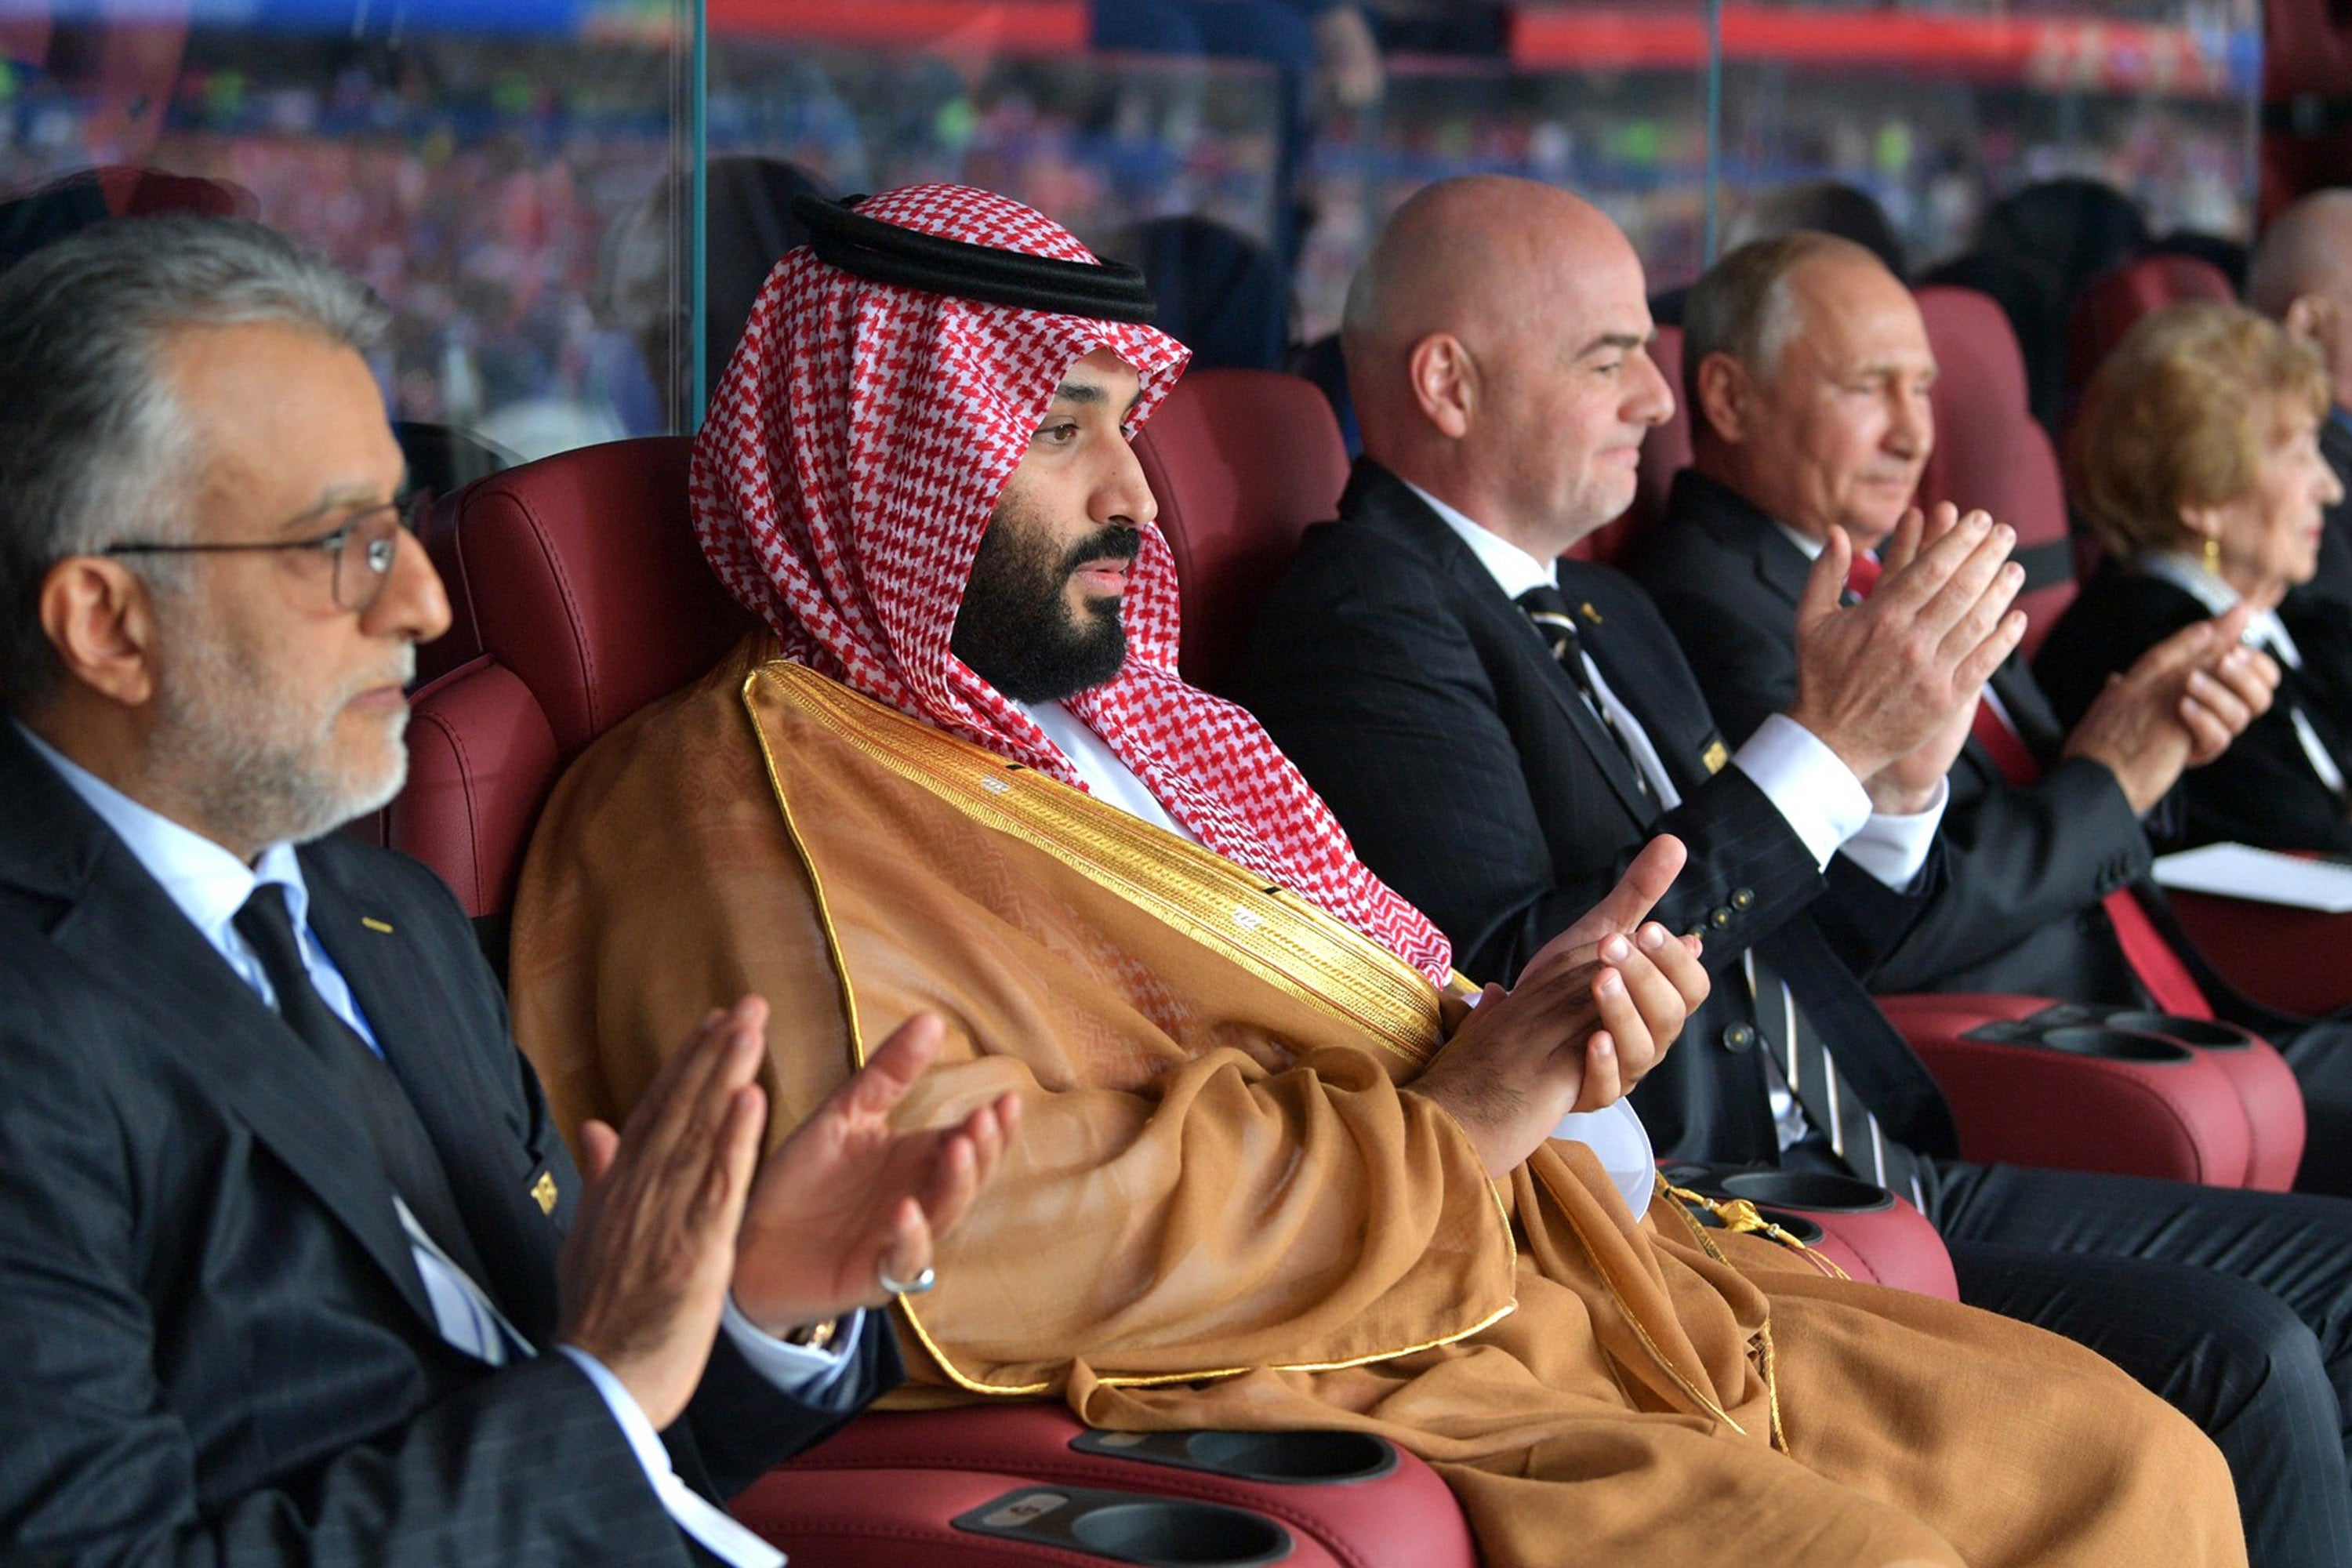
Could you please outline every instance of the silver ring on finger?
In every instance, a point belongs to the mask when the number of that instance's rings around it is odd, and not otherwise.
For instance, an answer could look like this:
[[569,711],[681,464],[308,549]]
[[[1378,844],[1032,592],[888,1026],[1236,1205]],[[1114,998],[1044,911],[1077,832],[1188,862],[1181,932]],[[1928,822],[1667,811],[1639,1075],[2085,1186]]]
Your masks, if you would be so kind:
[[936,1284],[936,1277],[934,1268],[926,1267],[912,1280],[901,1280],[889,1274],[887,1264],[877,1265],[877,1283],[884,1291],[893,1296],[919,1295],[930,1291]]

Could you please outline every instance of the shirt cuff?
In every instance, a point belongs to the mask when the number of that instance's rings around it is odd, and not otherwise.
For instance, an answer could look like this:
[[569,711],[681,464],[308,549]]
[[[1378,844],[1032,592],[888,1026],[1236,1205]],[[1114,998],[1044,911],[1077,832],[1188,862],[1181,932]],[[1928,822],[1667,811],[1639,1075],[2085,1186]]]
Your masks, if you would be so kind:
[[762,1331],[740,1311],[730,1293],[722,1309],[721,1329],[752,1370],[773,1388],[817,1409],[844,1408],[838,1397],[851,1360],[834,1348],[856,1344],[865,1316],[862,1308],[843,1317],[829,1346],[821,1348],[790,1343]]
[[689,1488],[676,1474],[667,1451],[639,1405],[616,1376],[592,1354],[569,1343],[556,1347],[582,1371],[606,1403],[664,1510],[678,1526],[730,1568],[785,1568],[786,1557]]
[[567,1342],[556,1348],[580,1368],[607,1405],[638,1461],[657,1489],[660,1479],[673,1473],[669,1455],[642,1408],[620,1380],[593,1355]]
[[1918,814],[1902,816],[1874,813],[1843,848],[1849,859],[1890,889],[1900,893],[1911,888],[1924,867],[1949,798],[1948,782],[1939,779],[1931,803]]
[[1826,744],[1786,714],[1769,715],[1732,759],[1770,801],[1814,858],[1818,868],[1825,869],[1832,857],[1867,824],[1872,816],[1870,798],[1863,784]]

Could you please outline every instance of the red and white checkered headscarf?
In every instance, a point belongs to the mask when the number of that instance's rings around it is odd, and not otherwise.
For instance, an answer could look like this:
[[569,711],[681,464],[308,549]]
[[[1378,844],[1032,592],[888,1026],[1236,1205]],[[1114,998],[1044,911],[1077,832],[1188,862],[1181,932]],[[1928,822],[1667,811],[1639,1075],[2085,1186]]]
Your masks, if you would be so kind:
[[[1139,429],[1179,376],[1190,352],[1156,329],[965,300],[860,279],[822,261],[805,246],[785,256],[764,285],[694,448],[690,497],[702,549],[729,590],[777,632],[784,654],[906,713],[1082,788],[1067,758],[1024,713],[950,651],[951,630],[989,516],[1072,363],[1108,348],[1138,372],[1142,389],[1127,430]],[[1145,528],[1125,599],[1127,660],[1117,678],[1066,701],[1182,824],[1215,852],[1317,902],[1443,984],[1451,952],[1442,933],[1361,864],[1327,807],[1246,710],[1187,685],[1177,674],[1178,597],[1173,556],[1156,529]],[[976,189],[933,184],[903,188],[862,202],[860,215],[932,235],[1066,260],[1096,260],[1069,233],[1024,205]]]

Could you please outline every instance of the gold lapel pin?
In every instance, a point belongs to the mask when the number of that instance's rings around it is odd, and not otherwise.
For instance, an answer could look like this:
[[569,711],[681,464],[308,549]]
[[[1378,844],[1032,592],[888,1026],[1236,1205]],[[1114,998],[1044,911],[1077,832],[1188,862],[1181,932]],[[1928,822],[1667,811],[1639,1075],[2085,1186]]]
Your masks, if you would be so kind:
[[544,1215],[551,1215],[559,1196],[558,1188],[550,1173],[542,1171],[530,1191],[530,1195],[535,1200]]
[[1604,617],[1588,600],[1580,604],[1580,612],[1590,623],[1595,626],[1605,625]]
[[364,928],[380,933],[392,934],[394,929],[391,924],[371,916],[362,916],[361,922]]

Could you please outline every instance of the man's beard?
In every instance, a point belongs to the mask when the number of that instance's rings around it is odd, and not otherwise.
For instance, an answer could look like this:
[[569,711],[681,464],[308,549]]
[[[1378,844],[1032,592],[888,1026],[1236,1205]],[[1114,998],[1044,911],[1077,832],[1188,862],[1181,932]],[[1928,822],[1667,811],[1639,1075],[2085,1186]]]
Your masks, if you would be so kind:
[[1114,679],[1125,659],[1126,643],[1119,596],[1090,597],[1083,618],[1069,609],[1066,592],[1072,574],[1084,563],[1110,559],[1135,560],[1140,550],[1140,533],[1127,525],[1108,526],[1065,551],[1056,551],[1050,534],[1016,506],[1000,506],[981,542],[951,637],[950,651],[1006,697],[1026,704],[1058,700]]
[[157,690],[153,755],[213,829],[257,849],[278,842],[307,842],[388,803],[405,784],[406,752],[400,742],[407,712],[388,716],[382,763],[352,777],[337,766],[335,738],[343,707],[358,691],[340,692],[322,711],[305,712],[305,695],[271,680],[268,669],[226,647],[215,635],[185,637]]

